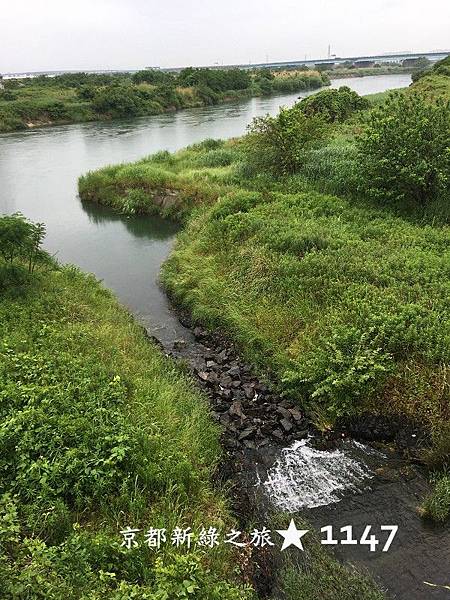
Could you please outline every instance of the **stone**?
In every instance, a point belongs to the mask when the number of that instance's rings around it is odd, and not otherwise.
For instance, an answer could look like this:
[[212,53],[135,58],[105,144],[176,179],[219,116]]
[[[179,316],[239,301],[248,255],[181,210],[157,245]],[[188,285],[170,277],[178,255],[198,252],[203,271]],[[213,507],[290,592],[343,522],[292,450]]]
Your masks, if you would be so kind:
[[232,391],[228,388],[221,388],[219,392],[222,397],[226,399],[231,399],[232,395]]
[[239,440],[241,441],[248,438],[252,436],[255,432],[254,428],[250,427],[251,428],[247,428],[242,431],[239,436]]
[[242,420],[246,418],[245,414],[244,414],[242,409],[242,405],[240,401],[234,401],[231,406],[229,410],[229,414],[233,416],[237,416],[242,419]]
[[220,385],[224,388],[229,388],[232,384],[233,380],[232,379],[229,375],[222,375],[220,379]]
[[210,371],[207,375],[207,379],[208,383],[213,384],[217,384],[219,380],[218,377],[217,373]]
[[280,423],[284,430],[288,433],[293,429],[293,425],[291,421],[285,418],[281,420]]
[[228,370],[228,374],[233,378],[240,375],[240,370],[238,366],[233,366]]
[[244,384],[243,387],[243,389],[245,393],[247,399],[252,399],[254,396],[254,389],[252,385],[250,384]]
[[302,413],[296,408],[292,408],[288,410],[290,411],[289,412],[295,421],[299,422],[302,421],[303,417]]
[[290,420],[291,416],[291,414],[289,410],[288,410],[281,405],[277,407],[277,412],[285,419]]
[[228,426],[230,423],[230,416],[226,413],[225,413],[220,416],[220,423],[224,426]]

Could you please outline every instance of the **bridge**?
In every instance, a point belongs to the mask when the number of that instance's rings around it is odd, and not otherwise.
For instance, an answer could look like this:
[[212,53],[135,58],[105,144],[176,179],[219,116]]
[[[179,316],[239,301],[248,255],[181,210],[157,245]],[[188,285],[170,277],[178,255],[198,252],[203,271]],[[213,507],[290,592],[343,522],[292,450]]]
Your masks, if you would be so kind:
[[[328,58],[297,60],[273,62],[238,64],[203,66],[198,68],[227,69],[235,68],[244,69],[252,69],[267,68],[272,69],[291,68],[306,66],[314,66],[324,64],[336,66],[334,65],[349,63],[353,64],[358,63],[372,63],[376,64],[385,63],[395,63],[410,59],[412,60],[424,57],[433,62],[443,59],[450,54],[450,50],[446,51],[439,51],[416,53],[397,53],[376,55],[345,57],[337,57],[333,56]],[[141,69],[116,69],[94,70],[79,70],[34,71],[10,73],[3,73],[3,78],[19,78],[34,77],[43,75],[48,76],[55,76],[70,73],[76,73],[83,72],[93,74],[104,74],[135,73]],[[171,68],[161,68],[161,70],[169,72],[178,72],[185,67],[173,67]]]
[[270,68],[274,69],[300,67],[303,66],[314,66],[323,64],[336,65],[350,63],[352,64],[365,62],[377,64],[384,63],[397,63],[406,60],[412,60],[424,57],[432,62],[436,62],[443,59],[450,54],[450,50],[446,51],[438,51],[418,53],[398,53],[375,55],[344,57],[337,57],[333,56],[326,58],[271,62],[229,65],[220,67],[216,66],[211,68],[250,68],[254,69],[263,68]]

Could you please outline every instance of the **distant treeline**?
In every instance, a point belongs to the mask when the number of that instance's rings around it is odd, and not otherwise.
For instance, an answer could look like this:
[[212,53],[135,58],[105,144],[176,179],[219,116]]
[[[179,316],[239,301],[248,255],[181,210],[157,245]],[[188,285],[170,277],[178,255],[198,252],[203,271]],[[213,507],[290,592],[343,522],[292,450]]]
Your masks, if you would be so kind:
[[191,107],[217,104],[221,102],[254,96],[314,89],[330,83],[327,75],[308,70],[292,73],[273,73],[266,69],[251,71],[236,69],[210,69],[187,68],[176,74],[158,70],[144,70],[136,73],[106,74],[71,73],[52,77],[45,76],[4,81],[4,89],[0,91],[0,133],[40,125],[68,122],[79,122],[110,118],[123,118],[157,114],[168,111]]

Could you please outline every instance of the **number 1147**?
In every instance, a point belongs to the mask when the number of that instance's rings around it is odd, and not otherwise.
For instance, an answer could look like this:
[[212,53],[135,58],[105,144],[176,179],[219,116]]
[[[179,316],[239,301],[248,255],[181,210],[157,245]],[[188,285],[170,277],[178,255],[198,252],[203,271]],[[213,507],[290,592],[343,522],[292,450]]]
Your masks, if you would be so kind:
[[[321,528],[321,532],[325,534],[325,538],[320,541],[324,545],[367,545],[371,552],[375,552],[378,548],[380,541],[376,535],[372,534],[372,525],[367,525],[362,535],[359,539],[355,538],[353,534],[353,528],[351,525],[345,526],[340,528],[340,532],[344,536],[339,539],[335,539],[334,534],[334,528],[330,525]],[[381,532],[388,532],[388,536],[382,549],[383,552],[387,552],[389,549],[398,531],[398,525],[382,525],[380,528]]]

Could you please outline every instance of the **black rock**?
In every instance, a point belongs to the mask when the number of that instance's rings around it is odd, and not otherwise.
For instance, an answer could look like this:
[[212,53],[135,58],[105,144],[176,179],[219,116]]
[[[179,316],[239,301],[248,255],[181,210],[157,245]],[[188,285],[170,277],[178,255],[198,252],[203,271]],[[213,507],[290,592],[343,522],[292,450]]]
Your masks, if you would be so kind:
[[240,375],[240,370],[238,366],[233,366],[228,370],[228,374],[233,378]]
[[234,401],[231,406],[229,410],[229,414],[233,416],[236,416],[242,419],[242,420],[246,418],[245,414],[244,414],[242,409],[242,405],[240,401]]
[[291,414],[289,410],[288,410],[281,405],[277,407],[277,412],[284,418],[282,419],[290,420],[291,416]]
[[255,433],[255,429],[252,427],[248,427],[250,428],[247,428],[242,431],[239,436],[239,440],[241,441],[250,437],[254,435]]
[[285,418],[281,420],[280,423],[284,430],[288,433],[293,429],[293,425],[291,421]]

